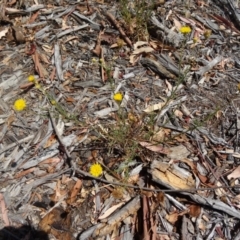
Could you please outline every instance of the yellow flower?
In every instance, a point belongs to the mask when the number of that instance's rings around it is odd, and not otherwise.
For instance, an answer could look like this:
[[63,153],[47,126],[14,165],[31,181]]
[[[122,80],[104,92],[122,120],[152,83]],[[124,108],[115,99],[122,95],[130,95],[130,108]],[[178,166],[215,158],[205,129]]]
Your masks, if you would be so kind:
[[196,43],[200,40],[196,37],[193,38],[193,43]]
[[123,98],[123,94],[119,92],[117,93],[115,93],[113,97],[114,100],[118,102],[121,102]]
[[125,44],[125,43],[122,39],[118,38],[117,39],[117,44],[119,48],[123,47]]
[[188,26],[185,26],[181,27],[179,31],[183,34],[185,35],[191,32],[191,28]]
[[26,101],[23,99],[19,99],[15,101],[14,104],[14,109],[18,111],[21,111],[26,108]]
[[37,82],[35,82],[35,88],[37,89],[41,89],[41,85]]
[[28,81],[31,82],[35,82],[35,78],[34,75],[29,75],[28,77]]
[[92,58],[92,63],[97,63],[97,62],[96,58]]
[[55,100],[51,100],[51,104],[54,105],[56,105],[56,101]]
[[207,40],[210,36],[211,36],[212,32],[211,30],[207,29],[206,31],[205,29],[204,36]]
[[128,115],[128,119],[130,122],[134,122],[134,123],[138,122],[138,119],[136,115],[135,115],[131,112],[129,112]]
[[96,164],[91,165],[90,170],[91,171],[89,171],[92,176],[97,177],[101,175],[103,171],[103,170],[100,164],[96,163]]

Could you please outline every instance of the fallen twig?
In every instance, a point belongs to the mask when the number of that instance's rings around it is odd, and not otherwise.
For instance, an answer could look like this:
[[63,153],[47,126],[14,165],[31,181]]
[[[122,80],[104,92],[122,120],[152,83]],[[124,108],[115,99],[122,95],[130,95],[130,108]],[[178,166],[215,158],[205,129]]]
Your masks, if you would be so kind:
[[98,35],[97,40],[95,47],[92,51],[96,56],[100,57],[102,51],[101,44],[101,36],[103,33],[103,31],[100,31]]
[[104,14],[106,15],[106,16],[117,29],[119,32],[124,41],[128,44],[128,46],[132,48],[132,44],[131,40],[127,37],[125,33],[115,18],[110,12],[108,12]]
[[199,191],[212,191],[218,189],[225,189],[236,188],[240,188],[240,183],[239,185],[231,186],[224,186],[205,188],[194,188],[181,190],[177,189],[156,189],[144,187],[136,186],[129,184],[118,182],[114,182],[106,180],[102,178],[95,177],[88,173],[77,168],[75,163],[73,162],[72,161],[72,166],[75,171],[86,177],[100,181],[104,183],[110,184],[118,186],[122,186],[127,188],[131,188],[139,190],[155,192],[187,192],[191,193]]
[[4,198],[2,194],[0,192],[0,203],[2,215],[3,220],[5,224],[5,226],[9,226],[10,225],[8,217],[7,210]]
[[51,111],[49,111],[49,115],[52,123],[53,128],[57,136],[59,142],[63,149],[63,150],[67,157],[67,162],[70,168],[71,166],[71,156],[62,140],[62,139],[60,135],[56,126],[56,124],[52,115]]

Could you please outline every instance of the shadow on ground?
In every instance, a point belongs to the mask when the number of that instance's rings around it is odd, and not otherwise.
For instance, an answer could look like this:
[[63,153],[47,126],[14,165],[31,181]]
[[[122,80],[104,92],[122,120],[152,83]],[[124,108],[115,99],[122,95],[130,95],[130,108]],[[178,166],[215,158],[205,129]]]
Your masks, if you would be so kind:
[[5,227],[0,230],[0,240],[24,240],[49,240],[48,234],[43,231],[36,230],[32,227],[27,225],[23,225],[22,227],[16,228],[11,226]]

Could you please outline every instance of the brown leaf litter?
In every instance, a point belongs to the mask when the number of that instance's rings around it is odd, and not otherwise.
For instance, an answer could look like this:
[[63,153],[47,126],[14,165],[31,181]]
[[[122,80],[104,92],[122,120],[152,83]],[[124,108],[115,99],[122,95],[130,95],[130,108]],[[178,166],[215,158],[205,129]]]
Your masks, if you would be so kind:
[[[0,211],[0,239],[177,239],[240,239],[239,222],[240,217],[239,190],[239,131],[240,127],[239,114],[240,45],[239,41],[240,23],[239,4],[238,0],[182,1],[157,1],[153,4],[149,1],[140,0],[134,1],[123,0],[117,1],[3,1],[0,5],[0,169]],[[13,107],[14,101],[20,98],[26,101],[27,107],[22,111],[16,111]],[[88,172],[93,163],[100,167],[94,176]],[[181,29],[186,26],[191,28],[190,34],[182,34]],[[122,94],[122,101],[114,101],[115,94]],[[27,81],[31,74],[33,82]]]

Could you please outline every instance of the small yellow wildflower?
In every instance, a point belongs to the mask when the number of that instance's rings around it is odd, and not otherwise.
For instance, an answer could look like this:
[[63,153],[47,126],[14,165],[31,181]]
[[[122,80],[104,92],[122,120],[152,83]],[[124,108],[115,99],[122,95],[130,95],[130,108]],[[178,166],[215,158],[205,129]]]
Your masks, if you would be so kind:
[[97,63],[97,62],[96,58],[92,58],[92,63]]
[[41,85],[37,82],[35,84],[35,88],[37,89],[41,89]]
[[193,43],[197,43],[199,40],[199,38],[195,37],[193,39]]
[[185,26],[181,27],[179,31],[183,34],[185,35],[191,32],[191,28],[188,26]]
[[103,171],[103,170],[100,164],[96,163],[96,164],[91,165],[90,170],[91,171],[89,171],[92,176],[97,177],[101,175]]
[[118,38],[117,39],[117,44],[119,48],[123,47],[125,44],[125,43],[122,39]]
[[14,109],[18,111],[21,111],[26,108],[26,101],[23,99],[19,99],[15,101],[14,104]]
[[31,82],[35,82],[35,78],[34,75],[29,75],[28,77],[28,81]]
[[210,29],[207,29],[206,31],[205,29],[204,36],[207,40],[210,36],[211,36],[212,32]]
[[131,112],[129,112],[128,115],[128,119],[130,122],[134,122],[134,123],[138,122],[138,119],[136,115]]
[[51,104],[54,105],[56,105],[56,101],[55,100],[51,100]]
[[118,102],[121,102],[123,98],[123,94],[119,92],[117,93],[115,93],[113,97],[114,100]]

